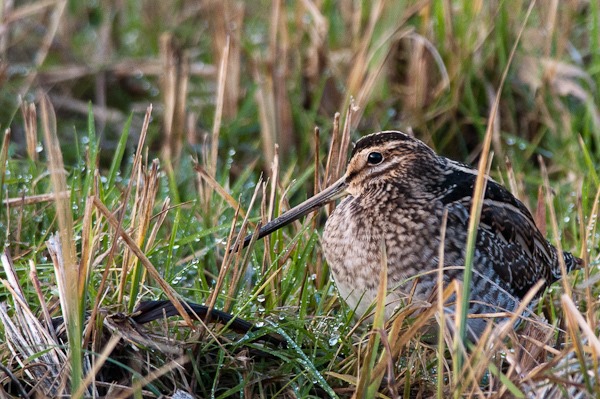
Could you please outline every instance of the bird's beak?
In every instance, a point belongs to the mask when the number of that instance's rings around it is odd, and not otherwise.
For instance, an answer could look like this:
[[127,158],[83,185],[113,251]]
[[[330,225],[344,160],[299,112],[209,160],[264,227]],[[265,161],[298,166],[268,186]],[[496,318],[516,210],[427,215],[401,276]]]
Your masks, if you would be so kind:
[[[259,229],[257,239],[262,238],[285,226],[332,201],[347,195],[346,188],[347,188],[346,175],[319,193],[293,208],[289,210],[277,218],[267,223]],[[248,235],[244,241],[244,248],[248,245],[252,239],[252,235]]]

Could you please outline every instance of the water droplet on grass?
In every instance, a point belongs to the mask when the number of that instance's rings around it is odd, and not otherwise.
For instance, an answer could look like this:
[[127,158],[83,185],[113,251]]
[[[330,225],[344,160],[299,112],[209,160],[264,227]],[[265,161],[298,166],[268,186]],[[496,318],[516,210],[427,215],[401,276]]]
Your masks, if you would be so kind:
[[329,338],[328,342],[330,346],[335,346],[339,341],[339,334],[331,334],[333,335]]

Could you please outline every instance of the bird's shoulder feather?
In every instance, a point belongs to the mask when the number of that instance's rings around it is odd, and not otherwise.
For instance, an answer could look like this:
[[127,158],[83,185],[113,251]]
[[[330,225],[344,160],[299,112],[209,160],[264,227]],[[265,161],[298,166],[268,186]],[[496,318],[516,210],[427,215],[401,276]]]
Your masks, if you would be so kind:
[[[524,204],[515,197],[504,187],[493,180],[488,178],[485,192],[478,229],[477,250],[482,261],[491,263],[498,276],[512,288],[514,294],[521,296],[540,279],[552,280],[551,270],[556,262],[556,251],[543,236],[537,227],[531,214]],[[449,211],[449,223],[460,223],[466,228],[472,203],[474,186],[477,176],[477,171],[465,165],[450,161],[440,192],[439,199]]]

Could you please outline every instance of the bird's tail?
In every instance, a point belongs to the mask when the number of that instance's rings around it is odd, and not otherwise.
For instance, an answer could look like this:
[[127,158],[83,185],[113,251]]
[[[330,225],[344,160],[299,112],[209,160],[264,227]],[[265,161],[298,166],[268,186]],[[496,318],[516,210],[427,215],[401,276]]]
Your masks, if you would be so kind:
[[575,256],[568,252],[564,252],[563,254],[566,268],[568,273],[569,272],[573,270],[581,268],[583,265],[583,260]]

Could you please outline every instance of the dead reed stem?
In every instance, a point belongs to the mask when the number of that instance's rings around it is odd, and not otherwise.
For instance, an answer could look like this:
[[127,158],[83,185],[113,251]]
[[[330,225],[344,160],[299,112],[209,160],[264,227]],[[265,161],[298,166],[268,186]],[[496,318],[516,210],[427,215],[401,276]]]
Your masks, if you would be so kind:
[[[71,389],[75,391],[80,388],[82,377],[82,348],[81,344],[82,332],[81,307],[84,301],[79,295],[79,288],[80,280],[84,278],[80,273],[73,238],[73,219],[70,199],[62,196],[55,196],[55,203],[59,229],[59,235],[50,238],[46,244],[53,260],[63,316],[67,327],[67,334],[69,342],[69,351],[71,370]],[[52,106],[45,95],[40,95],[41,109],[41,120],[48,160],[48,164],[53,192],[58,193],[68,191],[62,155],[56,131],[56,120]]]

